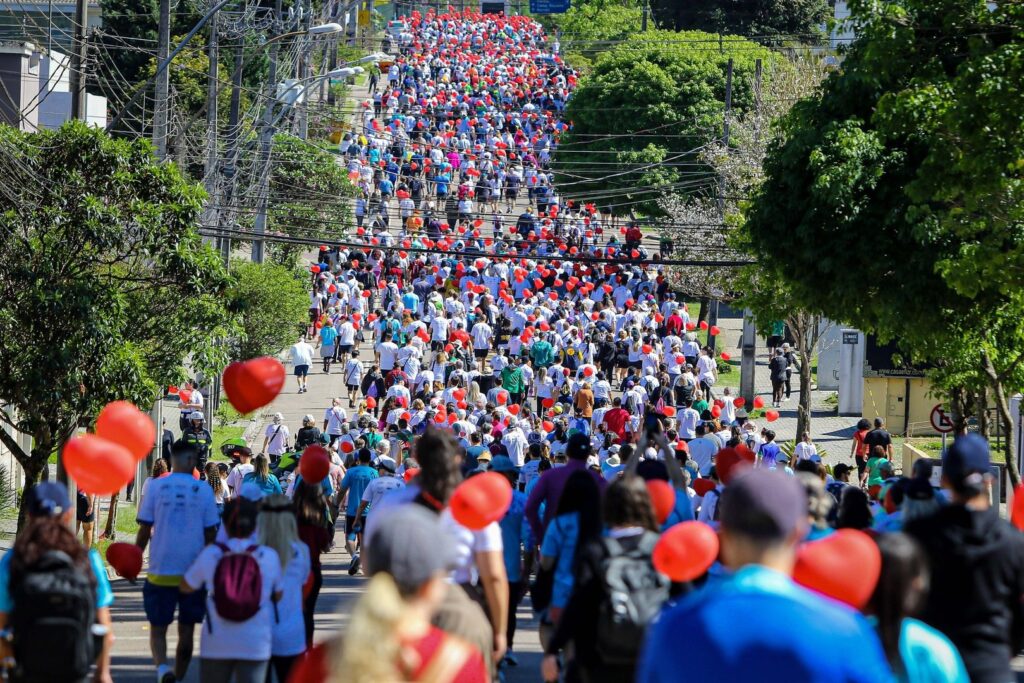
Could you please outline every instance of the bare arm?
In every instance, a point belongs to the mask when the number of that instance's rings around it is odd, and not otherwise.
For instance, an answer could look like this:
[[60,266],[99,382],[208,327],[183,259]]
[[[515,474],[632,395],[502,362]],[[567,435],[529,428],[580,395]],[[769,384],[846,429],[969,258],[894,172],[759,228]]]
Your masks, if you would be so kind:
[[509,606],[508,599],[508,585],[502,551],[489,551],[476,553],[475,559],[480,577],[480,583],[484,591],[494,635],[494,652],[493,661],[498,662],[504,656],[507,645],[506,638],[506,632]]
[[144,552],[151,537],[152,531],[152,524],[145,523],[141,523],[137,534],[136,541],[136,545]]
[[104,636],[101,650],[97,657],[96,664],[95,681],[102,682],[107,682],[112,681],[110,667],[111,652],[114,639],[111,614],[109,607],[97,608],[96,619],[97,623],[106,628],[106,632]]
[[368,506],[368,501],[361,500],[358,507],[357,512],[355,516],[354,527],[356,528],[360,527],[362,517],[365,511]]

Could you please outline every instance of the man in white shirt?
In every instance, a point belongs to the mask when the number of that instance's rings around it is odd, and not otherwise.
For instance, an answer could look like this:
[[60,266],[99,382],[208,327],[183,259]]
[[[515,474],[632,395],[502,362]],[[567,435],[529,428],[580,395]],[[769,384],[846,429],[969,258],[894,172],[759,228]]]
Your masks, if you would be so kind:
[[717,378],[717,369],[715,360],[711,355],[710,347],[706,347],[701,350],[701,354],[697,361],[698,381],[706,399],[710,402],[714,399],[711,389]]
[[232,497],[238,497],[241,493],[243,480],[246,475],[254,471],[254,467],[251,463],[252,454],[250,449],[247,448],[238,450],[239,463],[232,469],[227,478],[227,485],[232,493]]
[[519,426],[519,422],[517,418],[512,417],[502,439],[502,443],[507,450],[508,456],[516,467],[520,467],[524,464],[526,452],[529,448],[529,443],[527,438]]
[[696,428],[701,416],[691,405],[687,405],[678,416],[679,428],[679,437],[687,441],[696,438]]
[[386,374],[394,369],[398,351],[398,347],[392,340],[388,340],[376,346],[379,358],[379,367],[382,373]]
[[272,466],[275,466],[283,453],[286,452],[290,434],[288,427],[283,422],[283,415],[280,413],[275,413],[272,424],[268,425],[265,430],[265,439],[263,445],[262,451],[268,454]]
[[695,433],[697,437],[688,442],[688,452],[690,459],[694,461],[697,466],[701,476],[707,477],[711,469],[713,463],[713,459],[719,448],[717,440],[713,434],[707,434],[708,427],[702,424],[696,427]]
[[325,409],[323,424],[323,431],[329,436],[331,445],[340,438],[343,432],[342,427],[347,420],[347,413],[341,405],[341,398],[333,398],[331,406]]
[[473,326],[470,332],[473,342],[474,354],[480,363],[479,370],[483,375],[488,352],[489,353],[493,332],[490,326],[485,321],[481,320]]
[[294,374],[298,385],[298,393],[304,393],[308,391],[307,384],[307,378],[309,369],[312,364],[313,352],[313,348],[307,343],[304,335],[299,338],[298,342],[291,347],[290,351]]

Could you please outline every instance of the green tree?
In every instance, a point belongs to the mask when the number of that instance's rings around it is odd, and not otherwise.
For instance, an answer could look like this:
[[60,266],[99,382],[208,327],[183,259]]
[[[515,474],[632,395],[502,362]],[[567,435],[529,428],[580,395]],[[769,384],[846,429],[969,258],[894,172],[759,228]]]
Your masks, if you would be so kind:
[[[850,322],[885,339],[897,339],[913,358],[936,365],[931,378],[963,410],[969,410],[965,397],[987,394],[995,403],[1003,430],[1010,431],[1007,396],[1024,388],[1024,346],[1024,300],[1019,293],[1024,282],[1024,217],[1019,199],[1024,173],[1024,142],[1018,132],[1024,127],[1024,96],[1017,86],[1024,77],[1024,6],[999,2],[990,9],[980,0],[907,0],[879,5],[859,0],[851,4],[859,33],[840,70],[826,81],[819,96],[797,104],[783,123],[783,137],[770,150],[765,165],[766,178],[749,213],[745,231],[766,279],[784,282],[791,299],[809,310]],[[1012,458],[1006,460],[1013,483],[1020,481]]]
[[270,263],[258,264],[247,261],[233,261],[231,268],[234,281],[227,294],[232,309],[238,312],[241,333],[232,343],[232,359],[244,360],[267,355],[275,355],[293,342],[298,331],[308,319],[309,300],[305,285],[300,274],[281,265]]
[[148,142],[117,140],[80,122],[70,122],[58,130],[28,134],[0,125],[0,155],[7,170],[0,202],[0,341],[0,402],[14,410],[0,413],[0,419],[34,439],[27,452],[3,429],[0,438],[24,469],[27,483],[36,482],[50,455],[83,424],[88,424],[106,402],[121,398],[148,407],[165,387],[183,379],[186,358],[192,370],[205,374],[218,373],[228,357],[222,341],[234,332],[233,317],[223,297],[230,280],[216,253],[204,243],[196,228],[205,195],[200,187],[184,180],[175,165],[157,163]]
[[830,3],[825,0],[690,0],[683,2],[676,0],[650,0],[653,14],[662,28],[680,30],[697,30],[715,33],[729,33],[747,36],[756,36],[763,42],[787,42],[814,43],[819,42],[825,37],[821,28],[830,16]]
[[[326,240],[328,235],[343,237],[347,228],[352,225],[351,201],[356,189],[349,180],[344,166],[338,163],[335,156],[314,144],[288,134],[277,134],[273,139],[269,213],[269,230],[297,237],[312,237]],[[297,266],[299,257],[307,249],[300,244],[268,243],[268,254],[274,262],[293,268]]]
[[642,9],[634,3],[624,5],[620,3],[588,2],[574,5],[563,15],[546,15],[543,22],[550,33],[558,29],[561,51],[567,62],[577,69],[588,69],[596,57],[637,32],[642,22]]
[[761,58],[766,69],[777,63],[783,68],[782,59],[772,52],[740,37],[726,37],[723,52],[708,47],[717,44],[717,36],[696,32],[677,33],[652,31],[632,38],[600,56],[591,73],[582,81],[566,109],[565,118],[573,124],[555,154],[555,167],[563,193],[581,200],[614,205],[620,214],[632,209],[654,215],[663,214],[657,200],[667,193],[686,194],[714,189],[715,178],[711,168],[697,156],[702,148],[721,137],[724,106],[727,64],[732,57],[734,65],[732,105],[737,113],[749,110],[754,103],[753,86],[756,59]]

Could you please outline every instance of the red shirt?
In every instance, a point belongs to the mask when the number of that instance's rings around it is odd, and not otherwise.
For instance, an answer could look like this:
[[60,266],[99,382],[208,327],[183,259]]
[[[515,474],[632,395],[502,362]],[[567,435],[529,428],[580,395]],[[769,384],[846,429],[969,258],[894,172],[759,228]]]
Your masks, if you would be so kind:
[[[434,674],[431,679],[448,683],[486,683],[488,678],[483,657],[479,651],[431,625],[425,636],[407,644],[413,659],[418,655],[419,662],[410,670],[405,671],[402,680],[419,681],[427,673]],[[289,677],[289,683],[321,683],[327,679],[328,671],[328,646],[334,641],[329,641],[315,646],[297,661]],[[431,667],[434,657],[443,646],[461,646],[467,651],[459,667],[457,656],[453,658],[458,666],[457,670],[444,672],[443,668]],[[437,676],[440,671],[443,675]]]
[[620,407],[618,408],[613,408],[604,414],[604,422],[608,427],[609,430],[613,432],[622,440],[625,436],[625,426],[630,416],[630,414],[624,409]]

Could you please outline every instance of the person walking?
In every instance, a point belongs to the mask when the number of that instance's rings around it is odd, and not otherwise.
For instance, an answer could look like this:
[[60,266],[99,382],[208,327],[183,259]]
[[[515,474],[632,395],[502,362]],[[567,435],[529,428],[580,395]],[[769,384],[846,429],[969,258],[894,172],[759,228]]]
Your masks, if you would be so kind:
[[312,575],[309,589],[305,594],[302,611],[304,622],[304,629],[307,647],[312,645],[315,624],[314,619],[316,605],[323,582],[321,555],[329,550],[330,542],[328,507],[323,488],[320,483],[313,484],[301,480],[295,488],[292,500],[297,522],[298,536],[308,548]]
[[[195,626],[203,621],[206,609],[205,590],[184,593],[178,590],[183,577],[207,544],[213,542],[220,520],[212,489],[195,481],[192,474],[197,458],[195,447],[179,439],[172,448],[172,472],[149,486],[137,515],[139,526],[136,543],[143,552],[150,545],[147,578],[143,585],[143,605],[150,630],[150,647],[159,683],[171,683],[185,678],[192,657]],[[173,670],[167,663],[167,631],[177,612],[178,638]]]
[[788,362],[785,357],[782,347],[780,347],[775,349],[774,354],[769,362],[769,373],[772,386],[772,405],[777,408],[781,407],[786,378],[788,373]]
[[298,389],[298,393],[305,393],[308,389],[307,382],[309,370],[312,365],[313,353],[313,349],[306,341],[305,334],[290,348],[290,354]]
[[290,439],[290,431],[283,421],[283,414],[279,412],[274,414],[272,423],[265,428],[264,433],[265,438],[260,452],[267,453],[272,467],[276,466],[282,455],[288,450],[288,446]]

